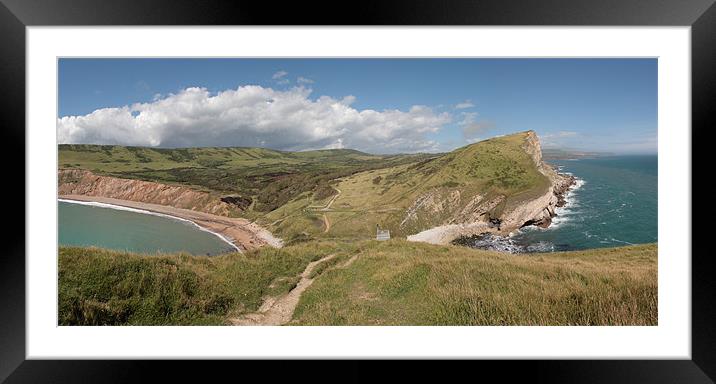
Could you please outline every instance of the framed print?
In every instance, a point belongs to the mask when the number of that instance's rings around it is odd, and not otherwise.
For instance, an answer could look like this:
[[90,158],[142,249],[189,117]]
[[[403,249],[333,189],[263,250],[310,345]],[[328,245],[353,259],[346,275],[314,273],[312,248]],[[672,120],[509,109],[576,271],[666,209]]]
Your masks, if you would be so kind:
[[[706,174],[709,114],[713,99],[716,11],[711,1],[603,4],[584,2],[506,5],[495,2],[456,2],[447,10],[434,1],[416,6],[394,1],[363,5],[370,13],[339,13],[328,21],[294,5],[270,16],[258,3],[184,2],[98,5],[90,2],[4,2],[0,10],[5,96],[2,118],[6,128],[8,187],[24,179],[23,229],[9,225],[7,238],[18,242],[3,260],[2,378],[15,381],[139,380],[147,363],[60,360],[195,359],[471,359],[483,369],[514,372],[540,371],[539,380],[587,381],[708,382],[715,376],[710,254],[693,242],[706,227],[693,222],[692,207],[708,189],[692,186]],[[352,379],[369,379],[373,374],[361,363],[345,365]],[[15,164],[25,158],[24,177]]]

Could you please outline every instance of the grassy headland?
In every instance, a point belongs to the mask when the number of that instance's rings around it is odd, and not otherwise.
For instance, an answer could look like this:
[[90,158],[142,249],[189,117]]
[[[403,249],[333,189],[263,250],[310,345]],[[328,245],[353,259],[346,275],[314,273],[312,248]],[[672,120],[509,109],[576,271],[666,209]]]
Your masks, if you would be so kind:
[[512,255],[453,246],[441,246],[392,240],[385,242],[368,241],[343,243],[314,241],[289,245],[280,250],[265,248],[243,254],[232,254],[209,258],[184,255],[149,256],[109,251],[93,248],[61,248],[59,270],[59,317],[61,325],[102,324],[166,325],[171,324],[227,324],[229,318],[256,311],[265,297],[280,296],[293,288],[308,263],[330,254],[336,257],[316,266],[311,277],[316,280],[302,295],[290,324],[303,325],[657,325],[657,248],[656,244],[583,251],[525,255]]
[[402,237],[457,220],[468,220],[460,216],[478,210],[477,201],[484,205],[494,201],[486,210],[495,217],[527,200],[544,193],[550,181],[540,172],[525,147],[529,142],[529,131],[512,135],[494,138],[463,147],[446,154],[427,154],[378,156],[347,149],[298,152],[285,152],[259,148],[204,148],[168,149],[89,145],[60,145],[59,150],[59,166],[64,169],[82,169],[101,175],[185,186],[212,194],[216,199],[230,197],[237,206],[239,216],[255,221],[288,242],[293,238],[360,240],[373,237],[376,224],[391,231],[392,236]]

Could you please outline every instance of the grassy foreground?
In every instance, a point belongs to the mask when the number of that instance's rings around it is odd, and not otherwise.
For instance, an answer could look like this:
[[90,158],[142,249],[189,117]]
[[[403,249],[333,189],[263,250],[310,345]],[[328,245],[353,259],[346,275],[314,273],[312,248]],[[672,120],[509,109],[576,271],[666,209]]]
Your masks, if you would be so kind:
[[292,247],[289,251],[266,248],[244,254],[236,253],[212,257],[199,257],[186,254],[168,255],[141,255],[94,248],[59,247],[59,325],[199,325],[224,324],[227,316],[256,310],[261,304],[263,295],[284,293],[293,288],[298,280],[297,276],[309,262],[322,257],[329,248],[306,244]]
[[350,267],[325,272],[304,294],[294,314],[294,323],[302,325],[640,325],[656,325],[658,320],[657,299],[657,244],[547,254],[517,255],[475,250],[452,246],[441,247],[397,240],[385,243],[371,242]]
[[60,248],[59,267],[59,324],[64,325],[185,325],[226,324],[228,317],[257,310],[265,296],[276,296],[291,290],[308,263],[332,253],[337,256],[314,269],[315,282],[302,294],[291,323],[297,325],[656,325],[658,320],[657,301],[657,244],[550,254],[511,255],[452,246],[441,246],[392,240],[385,242],[366,241],[348,243],[310,242],[287,246],[280,250],[266,248],[245,254],[233,254],[209,258],[184,255],[147,256],[89,248]]

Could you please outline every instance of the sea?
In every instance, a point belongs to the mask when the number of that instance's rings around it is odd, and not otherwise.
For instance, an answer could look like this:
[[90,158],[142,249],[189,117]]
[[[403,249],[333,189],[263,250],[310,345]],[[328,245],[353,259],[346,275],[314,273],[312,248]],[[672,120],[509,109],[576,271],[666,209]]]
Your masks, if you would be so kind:
[[150,212],[100,204],[68,202],[60,200],[58,204],[58,241],[61,246],[93,246],[117,250],[149,254],[184,252],[196,255],[216,255],[229,252],[237,252],[235,247],[217,235],[201,228],[192,222]]
[[509,237],[486,235],[459,239],[460,244],[475,248],[520,253],[564,251],[658,242],[657,190],[658,164],[656,155],[634,155],[547,161],[562,173],[573,174],[577,179],[577,183],[566,197],[567,202],[565,206],[557,209],[551,225],[545,229],[532,226],[520,229]]

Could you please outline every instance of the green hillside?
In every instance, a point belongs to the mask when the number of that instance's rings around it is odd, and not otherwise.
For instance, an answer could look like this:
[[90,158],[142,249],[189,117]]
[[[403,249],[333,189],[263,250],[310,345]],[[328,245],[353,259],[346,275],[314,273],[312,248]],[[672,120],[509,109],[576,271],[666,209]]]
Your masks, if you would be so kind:
[[[230,194],[236,194],[257,200],[251,209],[259,215],[271,211],[289,202],[303,193],[316,194],[325,193],[331,180],[366,170],[406,163],[431,157],[435,155],[415,155],[377,156],[346,149],[297,152],[284,152],[261,148],[194,148],[172,149],[94,145],[59,145],[59,168],[88,170],[100,175],[190,186],[200,190]],[[246,212],[247,216],[251,216],[252,212]]]
[[[530,132],[523,132],[479,142],[445,154],[427,154],[380,156],[345,149],[298,152],[285,152],[259,148],[202,148],[170,149],[85,145],[61,145],[59,149],[60,168],[83,169],[102,175],[190,186],[197,189],[228,195],[238,195],[252,201],[240,215],[258,222],[277,235],[289,241],[295,238],[350,239],[366,239],[373,236],[376,224],[389,229],[394,236],[403,236],[421,231],[454,219],[470,202],[479,197],[486,201],[494,199],[496,203],[490,210],[490,215],[499,216],[503,210],[544,193],[550,182],[540,173],[525,148]],[[442,205],[416,208],[410,218],[405,214],[420,197]]]
[[[376,224],[388,229],[395,235],[403,236],[440,225],[454,217],[479,195],[485,201],[504,196],[503,201],[493,208],[493,216],[499,216],[503,210],[528,199],[544,193],[549,186],[549,180],[539,172],[532,159],[524,150],[526,132],[512,135],[486,140],[461,148],[437,158],[363,172],[341,180],[335,185],[342,193],[333,203],[334,212],[326,213],[332,221],[331,231],[333,236],[348,237],[372,232]],[[441,205],[433,210],[425,208],[416,211],[415,220],[405,221],[406,213],[415,202],[430,193],[432,200]]]
[[657,325],[657,248],[655,244],[585,251],[524,255],[512,255],[453,246],[441,246],[392,240],[385,242],[309,242],[287,246],[282,249],[264,248],[243,254],[229,254],[210,258],[184,255],[142,255],[89,248],[59,248],[59,324],[64,325],[155,325],[228,324],[231,318],[256,312],[265,298],[282,296],[295,287],[303,270],[311,261],[322,260],[311,273],[313,284],[301,295],[289,324],[302,325]]

